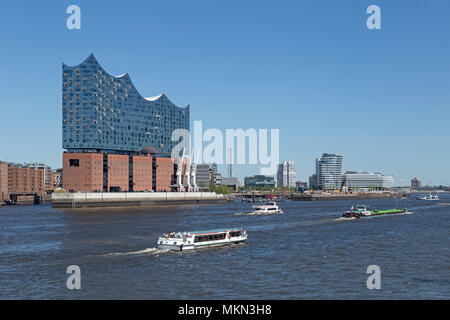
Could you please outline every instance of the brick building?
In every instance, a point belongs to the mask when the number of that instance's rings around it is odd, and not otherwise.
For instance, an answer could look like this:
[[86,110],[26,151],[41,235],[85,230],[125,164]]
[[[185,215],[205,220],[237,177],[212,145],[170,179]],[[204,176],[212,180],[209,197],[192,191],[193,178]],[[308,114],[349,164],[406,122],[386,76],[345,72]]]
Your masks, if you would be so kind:
[[8,170],[8,192],[11,194],[32,193],[36,193],[41,194],[45,192],[45,173],[44,169],[35,169],[26,167],[19,165],[9,165]]
[[129,171],[129,164],[130,160],[128,155],[105,154],[107,163],[104,160],[104,176],[107,175],[107,181],[102,184],[107,186],[106,190],[104,189],[103,191],[129,191],[129,182],[130,178]]
[[151,191],[153,187],[153,156],[132,156],[132,172],[133,180],[131,181],[132,191]]
[[7,199],[9,199],[8,188],[8,164],[5,162],[0,162],[0,203]]
[[92,54],[86,60],[74,66],[63,64],[62,77],[62,146],[65,151],[63,157],[63,188],[67,191],[101,191],[105,192],[150,191],[173,191],[175,163],[168,156],[178,142],[171,139],[174,130],[179,129],[189,130],[189,106],[179,107],[170,101],[165,94],[144,98],[136,89],[128,74],[116,77],[108,74]]
[[136,191],[141,192],[148,191],[172,191],[174,182],[175,171],[175,167],[173,159],[169,157],[160,157],[149,154],[131,155],[100,153],[71,153],[67,152],[63,154],[63,188],[68,192],[76,192],[80,191],[95,192],[119,192]]
[[99,153],[63,153],[63,173],[64,177],[63,182],[63,188],[67,191],[103,191],[103,154]]
[[47,191],[53,191],[54,189],[54,185],[55,175],[53,171],[52,171],[50,167],[42,163],[27,163],[22,166],[24,167],[32,169],[39,169],[44,172],[44,189]]
[[172,185],[174,184],[175,172],[175,167],[173,159],[169,157],[155,157],[155,166],[154,190],[157,192],[162,192],[166,191],[167,192],[172,190]]

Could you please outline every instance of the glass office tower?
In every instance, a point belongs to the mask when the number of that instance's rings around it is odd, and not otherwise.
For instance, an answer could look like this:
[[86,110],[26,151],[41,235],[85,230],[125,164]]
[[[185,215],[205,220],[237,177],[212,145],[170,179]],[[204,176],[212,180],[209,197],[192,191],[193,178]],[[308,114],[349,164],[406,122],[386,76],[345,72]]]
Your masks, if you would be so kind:
[[277,174],[277,186],[282,187],[287,187],[292,188],[296,186],[296,177],[295,162],[293,161],[284,161],[283,163],[279,164]]
[[327,191],[334,190],[340,190],[342,181],[342,171],[343,155],[337,154],[327,153],[323,153],[322,156],[316,159],[316,169],[317,185],[319,189]]

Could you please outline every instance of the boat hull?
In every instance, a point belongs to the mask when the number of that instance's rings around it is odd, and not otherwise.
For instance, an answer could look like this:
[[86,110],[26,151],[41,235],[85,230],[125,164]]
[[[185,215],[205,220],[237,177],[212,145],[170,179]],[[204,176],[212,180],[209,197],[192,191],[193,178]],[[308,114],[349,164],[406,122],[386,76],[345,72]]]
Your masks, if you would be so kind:
[[161,250],[165,250],[176,251],[190,250],[194,249],[194,246],[175,245],[167,244],[157,244],[157,246],[156,247]]
[[399,215],[412,214],[412,212],[410,212],[406,209],[390,209],[388,210],[378,210],[370,211],[370,213],[368,213],[348,212],[344,213],[343,217],[346,218],[367,218],[379,216],[394,215]]
[[235,239],[231,240],[219,241],[207,243],[200,243],[191,245],[177,244],[178,245],[173,244],[159,243],[155,246],[159,249],[163,250],[178,251],[182,251],[198,249],[210,247],[214,247],[232,245],[245,242],[247,238],[244,238],[240,239]]
[[254,211],[249,214],[253,215],[266,215],[277,214],[281,214],[284,212],[281,209],[280,210],[272,211],[269,212],[265,211]]
[[394,215],[405,214],[408,212],[407,209],[392,209],[390,210],[379,210],[371,211],[371,214],[368,216],[373,216],[390,215]]

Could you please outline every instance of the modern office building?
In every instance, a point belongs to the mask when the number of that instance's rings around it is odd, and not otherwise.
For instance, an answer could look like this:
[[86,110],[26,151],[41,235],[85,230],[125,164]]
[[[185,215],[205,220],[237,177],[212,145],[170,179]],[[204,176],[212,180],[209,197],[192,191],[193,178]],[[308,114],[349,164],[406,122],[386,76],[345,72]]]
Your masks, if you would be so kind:
[[286,187],[291,188],[295,187],[296,177],[295,162],[293,161],[284,161],[281,165],[280,163],[278,167],[277,178],[277,186],[280,187]]
[[309,177],[309,189],[315,190],[318,189],[318,185],[317,176],[318,175],[314,174]]
[[222,185],[224,185],[231,188],[235,191],[238,189],[239,185],[238,179],[235,177],[231,177],[233,178],[223,178],[222,181]]
[[211,171],[212,173],[211,166],[208,164],[197,164],[196,169],[196,183],[200,190],[205,191],[209,190],[211,183]]
[[245,177],[244,182],[245,189],[271,189],[275,188],[275,180],[273,176],[257,175],[253,176]]
[[63,64],[62,113],[63,147],[65,151],[63,157],[63,187],[68,191],[172,191],[176,166],[172,158],[167,158],[178,141],[171,141],[172,132],[177,129],[189,129],[189,106],[181,108],[176,106],[163,94],[153,97],[145,98],[137,91],[128,74],[113,76],[104,71],[92,53],[85,61],[75,67]]
[[223,182],[225,178],[219,173],[214,173],[213,175],[213,179],[214,185],[218,186],[223,184]]
[[218,172],[218,167],[217,163],[210,163],[210,168],[213,174],[217,174]]
[[307,182],[297,181],[295,184],[296,190],[298,191],[307,190],[308,188],[308,184]]
[[422,187],[421,184],[421,180],[416,177],[415,176],[412,180],[411,178],[411,189],[414,190],[418,190]]
[[215,163],[211,163],[210,165],[211,175],[211,179],[212,183],[216,186],[222,185],[224,177],[218,171],[218,165]]
[[394,180],[393,176],[385,176],[379,173],[372,173],[364,172],[360,173],[354,172],[346,172],[342,177],[342,186],[345,187],[350,191],[367,191],[384,190],[392,188],[394,185]]
[[322,156],[316,159],[316,164],[317,186],[318,188],[325,191],[340,190],[341,187],[342,171],[343,155],[330,153],[323,153]]

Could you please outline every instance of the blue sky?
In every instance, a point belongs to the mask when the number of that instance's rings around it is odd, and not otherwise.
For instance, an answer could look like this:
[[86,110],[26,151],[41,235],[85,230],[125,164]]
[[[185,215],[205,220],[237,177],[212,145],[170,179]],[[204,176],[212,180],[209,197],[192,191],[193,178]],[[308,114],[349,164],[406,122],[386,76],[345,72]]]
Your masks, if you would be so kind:
[[[3,2],[0,17],[1,50],[0,105],[0,160],[19,162],[41,161],[55,167],[61,167],[61,66],[63,62],[70,65],[78,64],[92,52],[109,74],[118,75],[128,72],[138,90],[145,96],[153,96],[163,92],[177,105],[191,104],[191,121],[202,120],[204,128],[280,128],[280,159],[296,161],[298,180],[305,180],[314,170],[314,159],[324,152],[344,153],[344,170],[369,171],[395,175],[396,184],[409,184],[409,179],[415,176],[422,178],[424,183],[450,184],[449,161],[450,43],[449,1],[250,1],[21,1]],[[82,15],[81,30],[67,30],[66,25],[66,7],[72,4],[80,5]],[[381,7],[381,30],[367,30],[366,25],[366,9],[371,3]],[[239,177],[259,173],[259,166],[235,166],[234,171]]]

